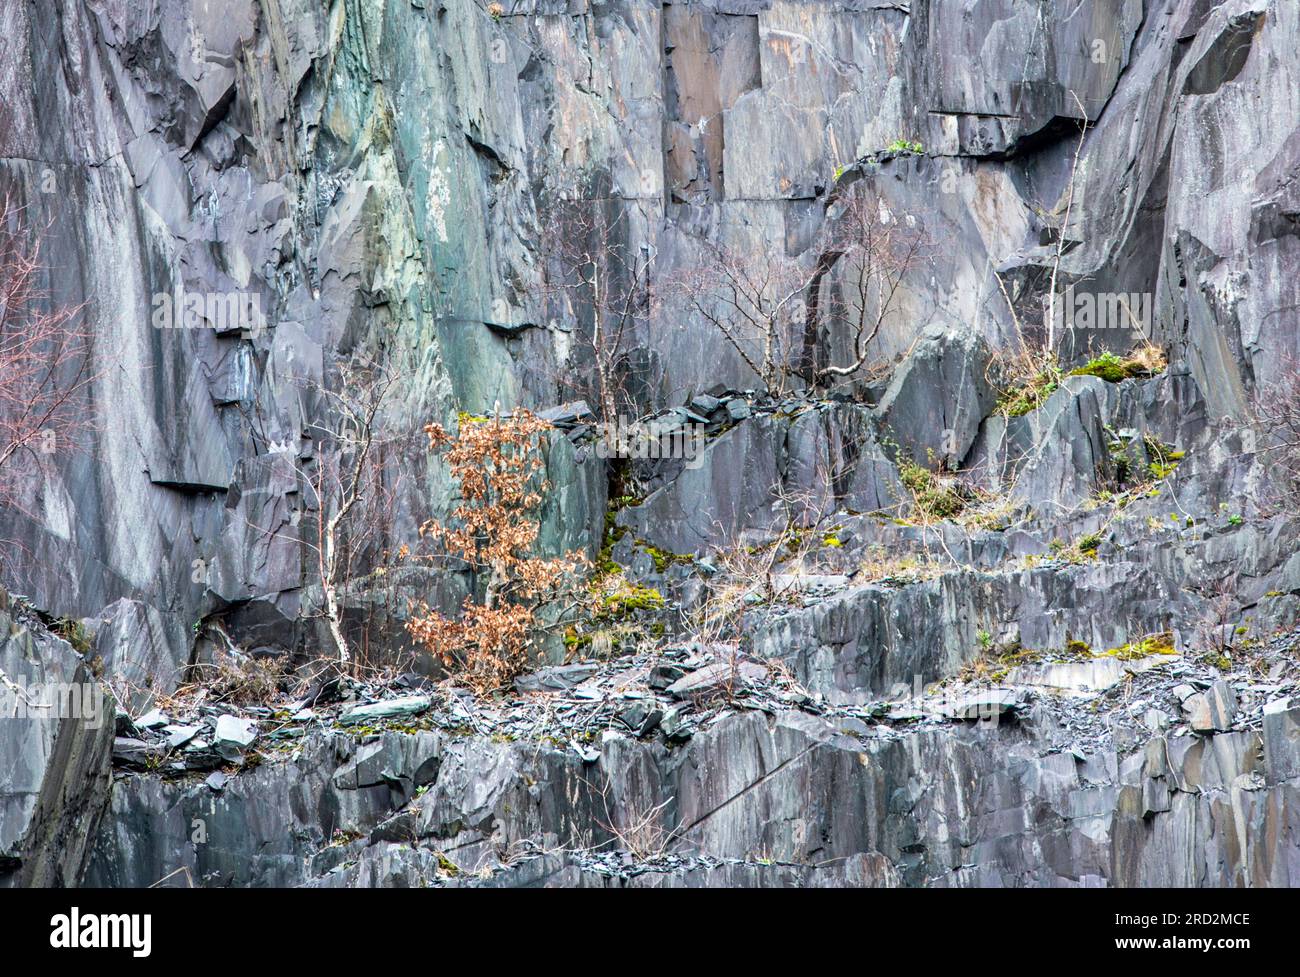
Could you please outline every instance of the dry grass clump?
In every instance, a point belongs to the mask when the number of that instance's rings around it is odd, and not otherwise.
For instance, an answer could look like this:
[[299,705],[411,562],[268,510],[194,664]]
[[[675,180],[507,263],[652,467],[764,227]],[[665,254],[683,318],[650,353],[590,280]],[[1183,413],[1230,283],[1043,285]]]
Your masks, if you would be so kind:
[[622,804],[615,802],[611,811],[610,795],[614,788],[606,777],[602,787],[583,781],[600,799],[605,812],[604,818],[597,818],[597,824],[613,837],[595,848],[610,848],[626,852],[636,861],[652,861],[667,854],[677,839],[677,831],[670,826],[667,812],[675,799],[671,796],[656,805],[648,801],[635,802],[630,798]]
[[999,351],[990,363],[988,378],[997,393],[996,411],[1008,417],[1022,416],[1041,407],[1062,383],[1065,375],[1054,352],[1031,344],[1025,344],[1016,352]]
[[996,496],[981,492],[980,501],[963,512],[957,519],[958,524],[968,529],[991,531],[1000,531],[1009,528],[1021,511],[1021,506],[1011,494]]
[[[210,701],[242,706],[265,705],[272,703],[280,696],[289,673],[287,658],[279,657],[256,657],[232,651],[218,652],[215,662],[198,664],[193,669],[194,680],[179,687],[171,699],[183,701],[198,695]],[[160,696],[159,704],[166,704]]]
[[1061,365],[1055,351],[1027,343],[1015,352],[1000,352],[990,364],[989,379],[997,393],[997,411],[1007,417],[1023,416],[1039,408],[1061,385],[1067,376],[1095,376],[1112,383],[1155,376],[1165,371],[1168,365],[1167,356],[1161,347],[1144,340],[1124,357],[1107,349],[1080,367],[1067,371]]
[[239,664],[227,659],[218,665],[216,675],[211,684],[212,697],[218,701],[226,701],[241,705],[262,705],[274,700],[278,695],[287,671],[285,660],[278,658],[250,658]]
[[694,633],[706,642],[720,641],[739,633],[744,612],[755,605],[767,605],[793,599],[799,588],[783,585],[778,576],[798,576],[817,564],[817,554],[825,544],[828,535],[815,527],[806,530],[788,523],[775,537],[756,545],[739,545],[719,550],[710,556],[717,570],[710,581],[706,598],[692,614],[690,624]]
[[882,546],[874,545],[868,548],[854,575],[855,583],[882,583],[901,584],[912,583],[936,577],[956,566],[952,561],[937,559],[927,552],[900,554],[888,554]]
[[1134,369],[1143,371],[1148,376],[1154,376],[1164,372],[1168,367],[1168,360],[1165,351],[1160,347],[1148,341],[1140,344],[1129,354],[1128,362]]

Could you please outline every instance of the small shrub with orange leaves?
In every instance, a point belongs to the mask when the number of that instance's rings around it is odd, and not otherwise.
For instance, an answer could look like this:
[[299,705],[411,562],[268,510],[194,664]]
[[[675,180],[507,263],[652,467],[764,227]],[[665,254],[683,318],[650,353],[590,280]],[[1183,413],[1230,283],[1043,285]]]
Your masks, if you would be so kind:
[[458,618],[450,618],[421,603],[407,623],[407,631],[479,695],[503,687],[528,667],[541,624],[538,611],[572,585],[574,572],[588,561],[576,551],[549,560],[533,553],[539,530],[538,512],[547,486],[543,478],[542,441],[550,423],[523,409],[508,417],[477,418],[463,414],[455,436],[435,422],[424,426],[431,450],[441,453],[460,487],[460,500],[447,524],[432,520],[420,526],[420,535],[435,542],[446,555],[469,566],[476,583]]

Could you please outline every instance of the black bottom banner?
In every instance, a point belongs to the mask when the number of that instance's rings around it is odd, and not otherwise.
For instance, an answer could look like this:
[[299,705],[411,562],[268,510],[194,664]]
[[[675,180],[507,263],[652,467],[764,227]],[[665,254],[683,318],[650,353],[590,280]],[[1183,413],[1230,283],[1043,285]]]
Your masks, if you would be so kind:
[[654,896],[628,893],[622,905],[581,891],[549,890],[544,901],[527,891],[154,889],[0,891],[0,925],[6,956],[108,960],[128,968],[243,961],[260,964],[336,965],[456,949],[481,947],[495,965],[514,957],[526,961],[553,954],[627,953],[635,947],[656,955],[687,952],[695,966],[703,952],[731,965],[748,958],[769,966],[785,952],[802,961],[821,947],[854,945],[871,954],[911,953],[931,963],[947,960],[969,964],[977,959],[1031,962],[1038,951],[1084,963],[1101,959],[1198,957],[1227,964],[1258,952],[1281,954],[1296,947],[1296,896],[1291,890],[880,890],[787,892],[729,890],[712,894],[699,890]]

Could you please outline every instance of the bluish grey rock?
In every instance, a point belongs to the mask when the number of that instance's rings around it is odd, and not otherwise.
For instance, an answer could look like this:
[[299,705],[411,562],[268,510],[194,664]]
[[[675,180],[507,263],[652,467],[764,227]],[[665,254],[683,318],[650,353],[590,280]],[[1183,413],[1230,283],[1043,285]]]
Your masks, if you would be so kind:
[[29,610],[15,606],[8,593],[0,589],[0,867],[0,887],[63,887],[77,885],[86,865],[92,838],[108,800],[115,736],[111,702],[67,642],[50,634]]
[[988,380],[989,350],[977,333],[951,330],[935,325],[927,328],[903,363],[898,367],[878,405],[882,423],[893,442],[918,464],[934,466],[942,463],[952,470],[960,468],[982,423],[994,404],[995,394]]
[[416,695],[393,698],[354,707],[346,712],[341,718],[341,722],[350,723],[364,722],[376,719],[415,715],[427,710],[431,704],[431,699],[427,696]]
[[225,713],[217,719],[213,744],[218,751],[229,758],[238,756],[240,752],[253,744],[258,737],[257,724],[253,721]]

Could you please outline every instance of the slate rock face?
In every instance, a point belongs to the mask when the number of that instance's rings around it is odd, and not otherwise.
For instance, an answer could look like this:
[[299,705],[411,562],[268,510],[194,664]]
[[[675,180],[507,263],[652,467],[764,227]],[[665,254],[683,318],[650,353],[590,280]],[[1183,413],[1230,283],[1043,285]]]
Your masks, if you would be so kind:
[[[398,545],[454,503],[446,475],[424,452],[420,424],[520,405],[553,411],[541,545],[548,552],[601,549],[614,472],[581,431],[600,399],[581,351],[596,322],[591,295],[555,287],[555,201],[565,197],[651,266],[619,359],[633,413],[687,408],[710,419],[702,455],[658,472],[616,518],[622,556],[641,561],[765,544],[783,529],[836,533],[826,572],[782,577],[782,600],[744,611],[743,653],[803,686],[761,708],[651,699],[698,670],[674,658],[617,704],[618,735],[551,741],[503,725],[494,736],[431,695],[347,702],[357,721],[322,720],[293,740],[228,741],[231,764],[264,749],[267,761],[208,784],[154,766],[210,756],[205,715],[173,729],[120,729],[111,798],[114,729],[71,719],[0,720],[0,882],[149,885],[184,867],[199,884],[412,885],[1300,885],[1293,632],[1300,618],[1300,525],[1266,493],[1275,476],[1249,413],[1300,355],[1300,66],[1300,8],[1290,0],[1082,0],[1065,10],[1013,0],[715,0],[686,4],[525,0],[492,18],[480,3],[51,2],[0,7],[0,186],[42,227],[51,298],[82,311],[94,339],[91,431],[22,478],[23,504],[0,508],[4,584],[48,616],[86,621],[91,646],[80,654],[7,601],[0,613],[0,669],[16,683],[83,682],[100,667],[138,715],[230,643],[286,662],[314,657],[327,645],[314,552],[321,426],[354,358],[388,356],[401,376],[381,417],[390,500],[378,534]],[[768,390],[729,341],[676,297],[713,247],[750,275],[816,269],[848,191],[873,193],[883,218],[908,222],[924,245],[902,277],[862,375],[832,390]],[[998,412],[989,366],[1050,331],[1067,367],[1149,337],[1168,353],[1169,369],[1153,379],[1068,378],[1038,410],[1016,418]],[[913,704],[877,705],[896,688],[963,679],[996,649],[1060,653],[1083,642],[1093,658],[1029,662],[998,725],[910,716]],[[347,621],[397,662],[409,599],[452,609],[466,596],[463,576],[409,567],[345,594]],[[900,452],[1018,507],[1003,525],[917,520],[897,471]],[[1153,685],[1139,715],[1111,715],[1124,734],[1102,734],[1073,708],[1114,678]],[[155,313],[187,295],[234,297],[261,310],[259,321],[163,327]],[[1095,297],[1133,296],[1136,316],[1117,322],[1044,321],[1051,285]],[[844,308],[862,288],[847,262],[833,262],[797,310]],[[523,697],[586,693],[609,664],[522,681]],[[1182,458],[1120,506],[1121,466],[1149,474],[1151,439]],[[1183,655],[1156,668],[1132,662],[1132,642],[1169,632]],[[820,355],[844,363],[853,345],[841,324],[812,322]],[[1247,641],[1209,649],[1206,634],[1248,625]],[[910,558],[924,571],[870,572]],[[743,696],[765,696],[754,665]]]
[[[760,885],[769,873],[810,884],[982,886],[1290,885],[1297,881],[1295,780],[1276,780],[1266,758],[1295,754],[1279,721],[1259,731],[1177,739],[1150,738],[1126,763],[1110,750],[1081,756],[1049,749],[1057,733],[1037,720],[947,724],[889,739],[857,738],[827,719],[784,713],[771,724],[759,713],[733,714],[675,749],[608,735],[590,763],[570,751],[427,734],[388,733],[361,747],[334,736],[309,736],[292,762],[257,768],[229,782],[221,791],[130,776],[118,785],[88,880],[100,885],[148,885],[182,864],[209,884],[259,885],[580,884],[720,884],[728,878]],[[590,855],[546,856],[542,851],[576,847],[596,852],[634,837],[648,846],[634,869]],[[208,843],[183,845],[192,815],[205,819]],[[1237,845],[1239,835],[1278,838],[1270,854]],[[515,852],[502,864],[495,852]]]
[[177,629],[175,619],[140,601],[122,599],[104,609],[95,631],[94,654],[101,659],[105,667],[131,690],[130,699],[122,704],[137,715],[147,711],[156,695],[167,695],[175,691],[182,679],[189,661],[191,636]]
[[839,508],[870,512],[897,506],[904,497],[897,470],[874,434],[875,413],[864,406],[826,403],[789,417],[778,411],[749,416],[707,444],[703,452],[672,481],[636,505],[618,513],[618,523],[662,549],[682,554],[732,544],[748,533],[755,539],[765,538],[784,525],[788,506],[797,520],[812,524]]
[[8,594],[0,590],[0,886],[65,887],[80,882],[92,838],[109,797],[114,727],[113,704],[69,644],[46,631],[29,608],[17,606]]
[[[668,551],[686,553],[706,546],[710,540],[736,538],[745,528],[772,529],[781,517],[774,507],[778,500],[784,443],[781,420],[772,416],[745,420],[707,446],[694,467],[688,467],[669,485],[651,495],[640,505],[619,515],[621,521],[651,534],[647,537]],[[749,477],[737,477],[741,471],[749,471]]]
[[[1061,214],[1073,186],[1061,278],[1095,290],[1154,295],[1152,334],[1171,347],[1210,417],[1241,416],[1252,384],[1270,381],[1300,348],[1285,311],[1296,306],[1293,65],[1296,13],[1286,3],[1174,3],[1144,16],[1141,2],[1087,3],[1068,18],[1032,15],[1014,3],[588,5],[519,5],[498,20],[459,0],[441,11],[399,3],[329,17],[314,4],[292,2],[273,18],[240,1],[218,16],[167,2],[151,18],[111,5],[52,9],[5,11],[7,117],[0,182],[52,226],[45,254],[61,275],[56,297],[86,306],[104,351],[93,467],[61,454],[38,488],[52,504],[4,514],[6,536],[40,559],[17,561],[11,586],[59,613],[91,617],[120,597],[148,604],[178,635],[211,612],[231,618],[253,645],[299,646],[315,636],[299,624],[312,591],[301,553],[310,526],[309,453],[277,458],[270,445],[297,446],[323,409],[311,386],[336,384],[339,361],[384,340],[411,365],[392,412],[393,426],[520,401],[544,408],[575,399],[561,357],[569,328],[587,312],[542,309],[544,201],[563,190],[606,203],[631,249],[653,251],[656,287],[671,292],[709,238],[759,270],[772,245],[811,263],[836,183],[867,180],[894,213],[914,219],[929,243],[877,341],[882,362],[905,353],[930,322],[956,331],[958,343],[1003,347],[1017,335],[1008,297],[1029,325],[1056,250],[1040,241],[1057,233],[1035,211]],[[632,340],[637,384],[656,408],[715,386],[758,387],[727,342],[702,322],[653,304]],[[932,399],[899,375],[904,439],[954,462],[986,404],[977,373]],[[155,329],[154,298],[181,292],[258,295],[265,330]],[[555,535],[598,545],[603,499],[588,494],[550,515]],[[413,461],[392,524],[404,533],[432,507]],[[1085,393],[1051,438],[1095,435]],[[1078,494],[1080,478],[1044,459],[1041,490]],[[1066,343],[1122,346],[1132,330],[1071,332]],[[1073,182],[1074,121],[1092,122]],[[860,510],[879,503],[879,472],[866,475]],[[800,431],[788,447],[800,466],[812,450]],[[825,288],[842,293],[856,284],[837,267]],[[666,530],[685,551],[705,532]],[[920,143],[922,155],[887,151],[900,138]],[[119,369],[139,382],[109,387],[108,374]],[[75,74],[92,81],[73,93],[63,80]],[[204,59],[184,38],[204,37]],[[575,481],[602,485],[601,471]]]
[[878,406],[882,421],[895,443],[920,464],[944,464],[952,471],[960,467],[984,420],[993,407],[995,396],[988,379],[990,353],[978,334],[950,333],[935,325],[924,332],[911,352],[895,372]]

